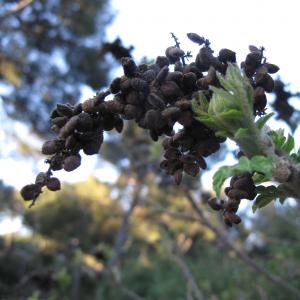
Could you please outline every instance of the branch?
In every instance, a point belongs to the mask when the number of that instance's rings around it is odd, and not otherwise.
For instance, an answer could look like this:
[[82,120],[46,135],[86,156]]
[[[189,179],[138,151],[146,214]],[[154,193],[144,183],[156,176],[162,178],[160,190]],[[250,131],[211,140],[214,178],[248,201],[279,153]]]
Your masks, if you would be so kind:
[[[187,282],[188,289],[189,287],[197,300],[204,300],[204,297],[198,286],[194,277],[190,269],[184,260],[181,254],[180,250],[177,246],[175,242],[172,242],[169,238],[165,238],[164,241],[167,249],[175,263],[176,263],[181,270]],[[166,226],[160,226],[165,230],[163,231],[168,231],[166,230]]]
[[107,268],[108,270],[117,265],[120,261],[122,257],[124,248],[124,244],[125,244],[128,238],[128,229],[130,224],[130,220],[132,215],[135,208],[139,203],[140,197],[140,189],[141,191],[140,182],[136,180],[134,188],[132,201],[128,210],[125,214],[121,225],[118,232],[113,251],[113,255],[109,262],[108,261]]
[[33,2],[33,0],[21,0],[14,8],[0,16],[0,22],[4,20],[5,19],[10,16],[18,13]]
[[122,293],[128,297],[134,300],[144,300],[146,299],[142,297],[137,294],[132,290],[128,288],[121,284],[118,284],[120,288]]
[[280,277],[271,273],[264,268],[260,266],[246,254],[239,249],[228,237],[227,235],[222,232],[219,228],[215,227],[203,213],[190,191],[184,188],[185,195],[196,213],[203,224],[213,231],[220,241],[237,255],[237,257],[254,271],[262,275],[270,282],[282,288],[288,292],[294,295],[300,299],[300,291],[296,288],[290,285],[290,284]]

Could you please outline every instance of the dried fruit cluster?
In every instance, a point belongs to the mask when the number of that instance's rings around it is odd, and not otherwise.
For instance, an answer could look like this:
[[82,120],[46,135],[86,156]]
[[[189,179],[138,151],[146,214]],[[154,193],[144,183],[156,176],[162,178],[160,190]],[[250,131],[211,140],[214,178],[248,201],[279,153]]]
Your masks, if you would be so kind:
[[[217,77],[217,72],[225,74],[228,63],[236,63],[236,53],[228,49],[223,49],[215,56],[208,40],[194,33],[189,33],[188,38],[199,45],[200,49],[194,62],[185,63],[191,56],[189,52],[185,53],[179,46],[178,41],[174,35],[175,45],[167,48],[164,56],[158,56],[154,63],[137,65],[131,57],[125,57],[121,59],[124,75],[113,79],[107,91],[98,93],[95,97],[87,100],[75,106],[59,104],[51,114],[52,129],[57,135],[56,139],[45,142],[42,148],[42,153],[51,156],[47,161],[49,166],[45,181],[25,186],[21,192],[23,199],[35,201],[44,186],[55,191],[60,186],[58,180],[52,177],[52,171],[63,169],[68,172],[73,170],[80,166],[81,161],[80,150],[89,155],[98,154],[103,140],[103,132],[115,129],[120,133],[123,128],[123,120],[134,120],[139,127],[148,130],[153,141],[158,141],[160,136],[166,136],[162,141],[164,152],[164,159],[160,166],[168,174],[174,176],[175,184],[180,184],[184,172],[194,177],[199,173],[200,168],[205,169],[206,165],[204,158],[217,151],[225,139],[216,136],[214,131],[198,121],[194,119],[191,104],[195,94],[201,91],[209,101],[213,92],[209,89],[209,85],[221,87]],[[250,51],[242,65],[255,90],[254,113],[263,114],[266,102],[265,92],[271,92],[274,85],[273,80],[268,73],[273,73],[279,70],[277,66],[267,63],[263,55],[263,49],[251,46]],[[236,211],[226,208],[223,203],[224,217],[228,215],[232,216]],[[230,196],[228,203],[239,202],[241,198]],[[174,125],[179,123],[182,127],[176,133]],[[54,189],[49,182],[57,182]],[[111,99],[105,100],[108,95],[113,95]]]
[[241,65],[250,81],[254,89],[254,113],[258,115],[263,115],[265,111],[267,100],[265,92],[270,93],[274,90],[274,79],[268,74],[273,74],[279,71],[279,67],[273,64],[266,62],[266,59],[263,55],[264,47],[258,48],[254,46],[249,46],[250,53],[246,57],[245,61],[242,62]]
[[225,193],[228,198],[226,201],[215,198],[214,197],[209,199],[208,202],[212,209],[219,211],[222,211],[223,218],[226,225],[231,226],[234,224],[239,224],[241,221],[241,219],[236,213],[238,210],[241,200],[244,199],[253,200],[256,196],[255,185],[252,179],[252,175],[250,173],[246,173],[238,176],[237,175],[232,177],[230,182],[230,186],[225,188]]

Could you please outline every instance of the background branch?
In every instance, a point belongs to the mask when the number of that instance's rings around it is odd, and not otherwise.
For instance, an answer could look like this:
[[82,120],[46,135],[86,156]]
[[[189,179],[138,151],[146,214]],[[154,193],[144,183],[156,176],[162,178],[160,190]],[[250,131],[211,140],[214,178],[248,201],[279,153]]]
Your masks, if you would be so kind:
[[288,292],[296,296],[300,299],[300,291],[294,287],[290,285],[290,284],[280,277],[271,273],[264,268],[260,266],[232,242],[227,235],[218,228],[212,224],[209,220],[205,215],[198,205],[196,200],[188,189],[184,188],[185,195],[196,213],[203,224],[213,231],[220,241],[236,254],[240,259],[242,261],[254,271],[262,275],[269,281],[277,286],[279,286]]
[[193,275],[189,267],[182,256],[181,252],[175,241],[172,241],[169,237],[169,230],[166,224],[163,224],[161,227],[164,232],[165,232],[163,241],[165,244],[166,248],[170,254],[173,260],[178,266],[182,272],[183,275],[186,280],[187,284],[187,288],[191,290],[197,300],[204,300],[204,297],[201,291],[196,282],[196,280]]
[[14,8],[0,16],[0,22],[4,20],[5,19],[10,16],[18,13],[33,2],[33,0],[21,0]]

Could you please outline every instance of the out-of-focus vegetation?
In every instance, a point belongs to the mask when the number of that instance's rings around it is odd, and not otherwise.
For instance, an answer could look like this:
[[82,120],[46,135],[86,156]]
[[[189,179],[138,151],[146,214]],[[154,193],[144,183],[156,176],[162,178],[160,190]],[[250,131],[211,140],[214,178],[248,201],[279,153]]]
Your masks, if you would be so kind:
[[[30,209],[20,198],[16,190],[0,182],[0,220],[21,218],[26,233],[8,233],[0,237],[0,300],[113,300],[117,299],[178,300],[247,300],[258,299],[265,300],[298,299],[293,293],[289,293],[271,276],[281,276],[281,282],[295,289],[300,289],[300,266],[299,205],[286,203],[282,206],[270,207],[254,216],[245,214],[242,225],[229,231],[217,214],[206,206],[207,195],[203,193],[198,178],[191,181],[184,178],[183,186],[196,193],[196,199],[204,218],[191,207],[186,193],[157,170],[161,153],[160,147],[149,143],[149,137],[128,122],[122,137],[111,134],[101,149],[101,158],[113,163],[120,175],[115,184],[105,184],[92,176],[85,182],[72,185],[65,184],[61,193],[45,192],[39,202]],[[78,102],[82,84],[96,89],[106,85],[110,64],[103,60],[103,53],[111,50],[109,44],[103,47],[105,27],[110,19],[107,1],[46,1],[36,0],[20,12],[2,20],[0,24],[0,84],[6,87],[6,95],[2,97],[4,110],[12,117],[25,122],[36,133],[47,136],[49,129],[48,118],[49,112],[57,102]],[[0,9],[8,10],[16,1],[2,1]],[[27,153],[33,150],[25,144]],[[242,257],[236,249],[244,253]]]
[[[45,135],[49,134],[49,125],[47,121],[50,112],[57,103],[77,103],[81,95],[81,87],[86,86],[95,89],[99,89],[107,84],[110,66],[108,62],[104,62],[101,52],[101,47],[105,38],[105,28],[112,19],[112,14],[107,0],[96,1],[92,0],[85,1],[57,0],[35,0],[21,11],[6,18],[0,20],[0,84],[6,87],[2,95],[6,112],[11,116],[30,125],[32,130],[37,133]],[[15,7],[18,1],[6,1],[0,1],[0,17]]]
[[[91,177],[88,181],[73,185],[66,185],[62,193],[54,193],[44,196],[42,201],[32,209],[23,208],[22,217],[31,234],[24,236],[9,234],[1,237],[0,272],[0,293],[4,299],[128,299],[122,287],[130,288],[145,299],[189,299],[190,287],[182,266],[178,261],[178,257],[187,265],[205,299],[286,299],[286,292],[266,280],[259,274],[252,271],[221,243],[213,231],[196,219],[184,196],[150,185],[140,199],[140,205],[133,213],[122,259],[113,269],[113,275],[105,275],[104,270],[113,255],[114,244],[124,211],[124,198],[116,193],[111,193],[112,187],[103,184]],[[272,273],[280,275],[291,284],[299,288],[300,263],[299,218],[294,206],[279,209],[274,207],[265,210],[249,223],[248,227],[241,226],[230,234],[229,238],[235,241],[245,253]],[[214,225],[223,226],[221,222],[202,205]],[[124,178],[117,183],[115,190],[124,183]],[[135,178],[131,178],[127,184],[131,185]],[[14,198],[16,204],[21,200]],[[288,299],[297,299],[290,295]]]

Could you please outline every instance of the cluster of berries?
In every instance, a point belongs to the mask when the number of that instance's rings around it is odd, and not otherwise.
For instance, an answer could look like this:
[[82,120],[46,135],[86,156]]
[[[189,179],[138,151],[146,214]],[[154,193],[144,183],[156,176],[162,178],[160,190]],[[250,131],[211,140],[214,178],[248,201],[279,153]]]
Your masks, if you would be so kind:
[[241,175],[236,175],[231,178],[230,182],[230,186],[225,188],[225,193],[228,198],[226,201],[218,199],[214,197],[208,199],[208,203],[213,210],[222,211],[223,218],[226,225],[231,226],[234,224],[239,224],[241,221],[241,219],[236,213],[238,210],[241,200],[244,199],[253,200],[256,196],[255,185],[252,179],[252,175],[249,173],[245,173]]
[[[88,155],[98,154],[103,141],[103,132],[115,129],[120,133],[123,128],[124,120],[134,120],[138,126],[149,131],[150,136],[153,141],[158,141],[160,137],[165,136],[161,139],[164,150],[164,159],[159,166],[169,175],[173,175],[176,184],[180,184],[184,172],[192,176],[196,176],[200,170],[207,168],[204,158],[217,151],[225,139],[216,136],[214,131],[202,123],[194,119],[191,102],[199,92],[203,93],[209,101],[213,93],[208,86],[221,87],[217,77],[217,72],[225,75],[228,63],[236,63],[236,54],[230,49],[221,49],[216,57],[208,40],[194,33],[188,33],[188,38],[193,42],[198,44],[200,48],[194,62],[186,62],[191,56],[189,52],[185,53],[180,47],[178,41],[174,35],[175,45],[167,48],[164,56],[158,56],[154,63],[137,65],[131,57],[125,57],[121,58],[124,75],[113,79],[107,91],[97,93],[94,97],[74,106],[67,104],[58,104],[51,115],[52,130],[58,135],[56,139],[45,142],[42,148],[42,153],[51,156],[47,161],[50,169],[45,174],[45,179],[24,187],[21,192],[23,199],[35,201],[45,185],[52,190],[58,190],[60,186],[58,179],[51,176],[53,171],[63,169],[68,172],[75,170],[81,163],[80,151]],[[274,73],[278,71],[278,67],[267,62],[263,55],[263,48],[258,48],[251,46],[250,51],[242,65],[254,88],[254,113],[259,115],[264,113],[266,101],[265,92],[272,92],[275,83],[269,73]],[[235,213],[241,198],[251,198],[250,185],[237,187],[233,184],[228,192],[229,200],[225,203],[221,203],[219,209],[223,209],[225,221],[229,224],[238,223],[238,217]],[[235,194],[236,190],[240,191],[249,188],[246,193]],[[182,128],[176,131],[175,124],[180,124]],[[111,99],[106,99],[108,95],[112,95]],[[251,176],[246,179],[250,182]],[[241,182],[242,177],[237,182]]]
[[254,113],[257,115],[264,115],[267,102],[267,98],[265,92],[269,93],[273,92],[274,88],[274,79],[269,75],[278,72],[279,68],[278,66],[267,62],[263,54],[264,49],[263,47],[259,48],[251,45],[249,47],[250,53],[247,55],[245,60],[241,64],[242,69],[244,69],[246,75],[249,79],[254,89]]

